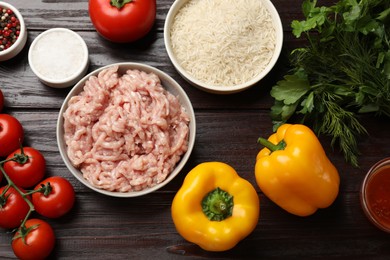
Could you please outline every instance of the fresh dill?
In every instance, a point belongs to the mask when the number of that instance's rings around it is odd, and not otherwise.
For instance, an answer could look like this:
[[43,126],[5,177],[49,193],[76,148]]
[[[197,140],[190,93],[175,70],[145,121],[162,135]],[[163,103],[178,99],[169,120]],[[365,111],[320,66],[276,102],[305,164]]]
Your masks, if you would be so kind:
[[305,0],[302,5],[302,9],[305,19],[301,21],[295,20],[291,24],[295,37],[307,39],[307,46],[293,50],[291,54],[291,71],[271,89],[271,96],[276,100],[271,109],[271,114],[275,127],[288,121],[299,119],[300,123],[311,124],[315,132],[320,135],[330,136],[332,147],[337,144],[344,155],[345,159],[354,166],[358,166],[359,151],[357,141],[360,136],[367,134],[366,129],[359,120],[358,114],[371,113],[390,117],[390,0],[341,0],[331,6],[317,6],[317,0]]

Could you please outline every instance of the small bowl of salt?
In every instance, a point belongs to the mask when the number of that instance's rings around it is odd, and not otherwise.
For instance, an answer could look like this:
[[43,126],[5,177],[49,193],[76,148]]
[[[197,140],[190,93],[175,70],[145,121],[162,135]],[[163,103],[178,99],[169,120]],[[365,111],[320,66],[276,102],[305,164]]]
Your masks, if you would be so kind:
[[65,28],[54,28],[45,31],[35,38],[30,47],[28,57],[30,67],[39,80],[46,85],[55,88],[64,88],[72,86],[78,82],[87,72],[89,61],[89,56],[87,45],[80,35],[73,31]]

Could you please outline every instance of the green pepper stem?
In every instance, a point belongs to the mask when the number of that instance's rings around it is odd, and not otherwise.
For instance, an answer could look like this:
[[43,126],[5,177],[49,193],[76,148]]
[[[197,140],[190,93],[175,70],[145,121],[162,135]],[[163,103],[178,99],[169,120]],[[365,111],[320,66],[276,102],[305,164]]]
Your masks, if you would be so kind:
[[110,2],[111,6],[118,7],[116,8],[120,9],[126,4],[132,2],[132,0],[111,0]]
[[276,145],[272,143],[268,140],[264,138],[260,137],[259,139],[258,137],[258,143],[259,143],[267,148],[272,152],[279,150],[284,150],[286,146],[286,144],[284,140],[282,140],[277,144]]
[[233,201],[233,197],[228,192],[224,191],[217,187],[217,188],[208,193],[202,200],[202,210],[209,220],[214,221],[221,221],[231,216],[232,216],[233,207],[234,205]]

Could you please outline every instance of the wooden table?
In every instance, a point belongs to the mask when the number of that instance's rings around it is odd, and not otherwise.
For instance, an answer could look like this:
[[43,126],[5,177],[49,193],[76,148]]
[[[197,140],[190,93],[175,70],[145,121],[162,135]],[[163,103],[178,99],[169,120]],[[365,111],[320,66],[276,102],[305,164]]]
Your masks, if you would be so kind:
[[[56,245],[50,258],[59,259],[163,259],[183,258],[183,256],[169,253],[167,247],[185,244],[186,255],[202,258],[272,258],[276,257],[299,258],[365,258],[390,259],[390,236],[374,227],[365,217],[359,203],[359,190],[365,173],[376,162],[390,155],[390,119],[368,116],[362,119],[371,135],[359,141],[359,147],[361,151],[360,168],[355,168],[346,163],[339,152],[331,149],[328,138],[320,137],[328,155],[340,172],[341,184],[339,196],[331,207],[321,210],[309,217],[298,217],[285,212],[263,195],[255,183],[254,172],[255,157],[260,147],[256,142],[259,136],[268,136],[273,132],[270,111],[273,100],[269,94],[270,88],[286,73],[287,53],[300,43],[291,36],[290,21],[301,17],[300,0],[272,0],[279,12],[285,31],[284,49],[276,67],[264,80],[250,90],[232,95],[221,95],[209,94],[192,87],[179,76],[168,59],[163,40],[163,27],[166,15],[174,0],[157,0],[157,18],[152,32],[139,43],[118,45],[111,43],[98,36],[89,20],[87,0],[37,1],[9,0],[24,16],[28,29],[28,43],[18,57],[0,64],[0,86],[6,100],[4,113],[9,113],[20,120],[25,130],[25,145],[34,147],[43,153],[47,161],[47,176],[57,175],[65,177],[74,185],[77,195],[75,206],[69,214],[57,220],[47,220],[53,227],[57,236]],[[92,191],[81,184],[72,176],[63,163],[57,147],[55,131],[59,109],[69,89],[53,89],[40,83],[29,67],[27,57],[29,45],[42,31],[55,27],[65,27],[76,31],[85,39],[90,52],[90,71],[111,63],[128,61],[145,63],[156,67],[166,72],[179,82],[190,98],[196,113],[197,127],[196,144],[190,159],[181,173],[168,186],[147,196],[129,199],[121,199],[104,196]],[[261,216],[255,231],[231,251],[219,253],[206,252],[187,242],[176,232],[170,213],[171,203],[187,172],[198,164],[206,161],[223,161],[234,167],[240,175],[250,181],[257,189],[261,202]],[[14,255],[10,246],[12,234],[1,230],[0,241],[0,259],[13,259]]]

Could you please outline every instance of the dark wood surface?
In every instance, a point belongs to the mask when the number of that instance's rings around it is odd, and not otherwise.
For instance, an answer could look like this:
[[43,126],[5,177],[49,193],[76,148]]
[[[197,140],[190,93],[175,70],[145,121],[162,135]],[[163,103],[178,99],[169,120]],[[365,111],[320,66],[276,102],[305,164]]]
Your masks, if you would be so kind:
[[[0,64],[0,87],[5,96],[5,113],[12,114],[20,120],[24,127],[26,136],[25,145],[34,147],[43,153],[47,161],[47,176],[60,175],[70,180],[74,186],[77,194],[75,206],[69,214],[57,220],[47,220],[53,227],[57,237],[55,249],[50,257],[54,259],[149,259],[212,258],[227,259],[254,258],[258,259],[281,258],[291,258],[390,259],[390,235],[375,228],[364,216],[359,200],[360,185],[367,170],[376,162],[390,155],[390,119],[368,116],[362,119],[370,134],[359,141],[360,157],[360,168],[355,168],[346,163],[339,151],[331,149],[328,138],[320,138],[328,155],[339,171],[341,179],[340,193],[333,205],[305,218],[295,216],[285,212],[264,196],[255,183],[254,172],[255,157],[260,147],[255,143],[259,136],[268,137],[272,132],[272,124],[269,113],[273,101],[269,94],[270,89],[287,70],[287,53],[301,43],[291,36],[290,21],[301,17],[300,0],[272,0],[280,14],[285,31],[283,52],[276,66],[266,78],[248,91],[231,95],[221,95],[209,94],[192,87],[181,78],[170,63],[164,46],[163,29],[165,18],[173,0],[157,0],[157,18],[154,28],[146,38],[139,42],[131,44],[113,44],[99,37],[91,24],[88,13],[88,0],[9,0],[23,13],[28,29],[28,42],[23,51],[16,57]],[[147,196],[129,199],[112,198],[95,193],[78,182],[65,167],[58,151],[55,132],[59,108],[70,89],[54,89],[41,84],[30,69],[27,56],[29,45],[40,32],[53,27],[64,27],[77,31],[87,43],[90,53],[90,71],[111,63],[128,61],[145,63],[156,67],[166,72],[179,82],[187,93],[195,110],[197,125],[196,144],[190,159],[181,173],[169,184],[162,189]],[[254,232],[230,251],[218,253],[206,252],[187,242],[176,232],[170,213],[171,203],[187,172],[198,164],[206,161],[223,161],[234,167],[242,177],[246,178],[256,187],[261,201],[260,219]],[[0,259],[15,259],[10,245],[12,234],[0,229]],[[185,245],[186,256],[169,253],[168,247]]]

